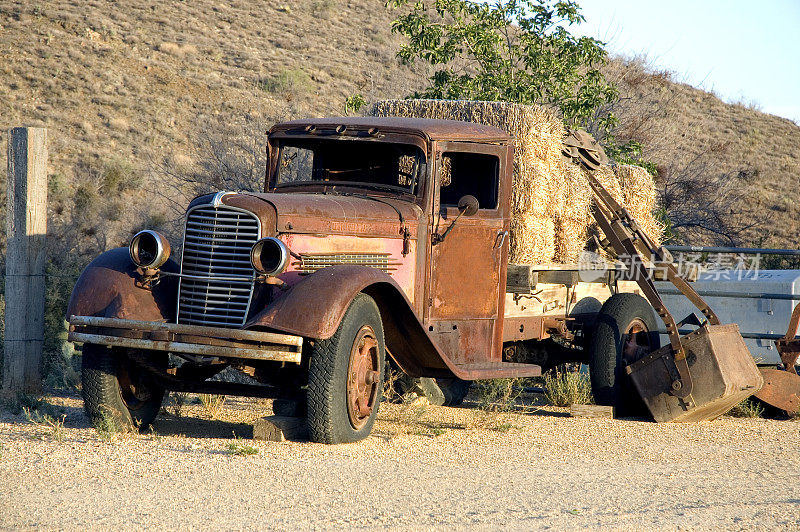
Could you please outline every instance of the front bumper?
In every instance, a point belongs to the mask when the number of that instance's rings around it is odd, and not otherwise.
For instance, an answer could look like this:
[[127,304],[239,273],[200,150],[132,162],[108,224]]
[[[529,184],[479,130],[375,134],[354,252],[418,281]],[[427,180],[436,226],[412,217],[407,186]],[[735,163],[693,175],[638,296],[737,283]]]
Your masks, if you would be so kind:
[[148,321],[129,320],[88,316],[70,316],[68,341],[149,350],[155,350],[206,356],[274,361],[300,364],[303,338],[298,336],[267,332]]

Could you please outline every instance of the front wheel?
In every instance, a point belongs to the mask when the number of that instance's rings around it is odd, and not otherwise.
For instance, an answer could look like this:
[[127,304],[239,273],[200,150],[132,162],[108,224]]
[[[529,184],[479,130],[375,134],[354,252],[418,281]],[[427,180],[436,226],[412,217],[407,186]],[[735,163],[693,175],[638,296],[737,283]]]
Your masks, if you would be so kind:
[[378,307],[372,298],[364,294],[359,294],[353,299],[336,332],[330,339],[315,341],[311,354],[307,398],[309,436],[312,441],[331,444],[355,442],[365,438],[369,435],[374,424],[380,402],[385,362],[385,350],[383,329]]
[[597,404],[615,407],[620,416],[646,414],[647,410],[642,400],[625,371],[625,367],[658,348],[660,344],[656,318],[654,310],[647,300],[639,295],[630,293],[614,294],[606,302],[598,314],[590,342],[589,353],[592,391]]
[[[164,391],[154,380],[128,358],[125,350],[115,349],[100,345],[85,344],[82,353],[82,391],[85,412],[95,426],[101,423],[112,423],[113,427],[106,428],[122,431],[145,428],[156,418],[162,403]],[[166,365],[166,353],[150,353],[153,364]]]

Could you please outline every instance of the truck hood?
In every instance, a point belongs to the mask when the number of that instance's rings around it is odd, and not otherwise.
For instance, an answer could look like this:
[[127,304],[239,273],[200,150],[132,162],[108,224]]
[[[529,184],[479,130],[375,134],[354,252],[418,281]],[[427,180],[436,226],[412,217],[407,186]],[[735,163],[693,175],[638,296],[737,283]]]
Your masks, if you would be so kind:
[[[422,212],[419,206],[410,202],[384,197],[371,198],[311,193],[258,193],[242,192],[223,195],[219,200],[222,204],[251,211],[261,219],[263,235],[279,233],[297,233],[359,235],[398,237],[401,233],[401,218],[411,234],[415,235]],[[213,202],[214,194],[195,199],[190,206]]]

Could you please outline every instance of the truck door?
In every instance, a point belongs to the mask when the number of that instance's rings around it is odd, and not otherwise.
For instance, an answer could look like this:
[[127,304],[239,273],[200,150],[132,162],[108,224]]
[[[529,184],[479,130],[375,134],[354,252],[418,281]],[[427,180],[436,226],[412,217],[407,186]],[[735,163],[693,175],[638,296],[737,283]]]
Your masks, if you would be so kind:
[[505,163],[512,150],[509,146],[457,142],[437,143],[431,224],[431,232],[442,234],[460,213],[456,205],[462,196],[471,195],[478,199],[479,209],[474,216],[461,216],[443,241],[436,243],[429,240],[426,324],[439,346],[455,363],[468,364],[502,361],[502,321],[497,318],[503,314],[509,224],[507,211],[510,176]]

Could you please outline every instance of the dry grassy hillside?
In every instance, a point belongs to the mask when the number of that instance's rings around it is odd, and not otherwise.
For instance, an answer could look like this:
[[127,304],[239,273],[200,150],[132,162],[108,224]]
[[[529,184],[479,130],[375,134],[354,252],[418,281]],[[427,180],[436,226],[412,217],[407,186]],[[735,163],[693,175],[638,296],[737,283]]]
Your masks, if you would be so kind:
[[[190,167],[219,145],[202,141],[211,133],[243,135],[242,131],[262,131],[274,121],[295,116],[342,114],[346,96],[359,92],[369,100],[405,96],[425,82],[422,71],[399,66],[394,55],[401,41],[389,31],[393,14],[384,9],[382,0],[302,0],[293,2],[178,0],[107,1],[27,0],[0,3],[0,129],[22,124],[48,126],[51,137],[51,229],[61,244],[58,253],[73,251],[73,242],[81,241],[80,252],[122,244],[132,231],[145,224],[162,223],[174,212],[164,196],[173,194],[171,170]],[[747,190],[748,203],[755,206],[766,230],[750,231],[751,243],[761,236],[765,245],[796,245],[794,236],[800,214],[794,191],[800,180],[800,128],[791,122],[736,105],[726,105],[712,95],[671,81],[668,76],[647,74],[640,66],[615,64],[609,70],[620,82],[625,98],[617,108],[622,117],[619,137],[640,139],[666,176],[687,167],[696,172],[695,156],[723,164],[706,165],[703,171],[734,175]],[[251,147],[256,161],[261,149],[259,139]]]
[[[346,97],[358,92],[371,99],[409,93],[422,80],[394,60],[397,44],[390,34],[391,15],[377,2],[309,0],[284,4],[260,1],[89,1],[77,3],[66,0],[34,2],[28,0],[0,3],[0,129],[18,125],[42,125],[50,128],[52,171],[57,205],[52,220],[81,223],[84,236],[109,235],[95,243],[100,247],[118,245],[129,236],[131,219],[118,213],[144,203],[161,220],[159,201],[141,201],[151,192],[166,187],[156,166],[165,155],[187,166],[197,155],[197,139],[211,130],[233,130],[229,125],[245,123],[263,130],[276,121],[297,116],[342,114]],[[87,219],[87,214],[120,216],[118,222],[73,220],[72,213]],[[108,214],[102,204],[110,202],[116,204]]]

